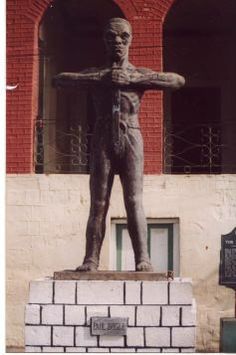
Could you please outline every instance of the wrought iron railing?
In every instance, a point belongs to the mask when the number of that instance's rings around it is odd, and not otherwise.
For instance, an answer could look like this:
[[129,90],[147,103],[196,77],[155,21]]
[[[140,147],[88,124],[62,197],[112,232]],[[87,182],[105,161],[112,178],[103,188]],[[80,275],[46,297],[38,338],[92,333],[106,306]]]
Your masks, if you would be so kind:
[[62,127],[53,119],[44,120],[38,119],[35,126],[36,145],[35,150],[35,167],[36,173],[88,173],[89,169],[90,144],[91,134],[88,130],[78,124],[69,125],[68,127]]
[[[165,128],[164,137],[164,163],[165,173],[187,174],[200,173],[204,174],[231,173],[236,173],[236,132],[236,122],[232,121],[222,125],[217,123],[209,124],[198,124],[186,126],[183,124],[170,125]],[[58,124],[54,119],[45,120],[37,119],[35,127],[36,144],[35,151],[35,169],[37,173],[89,173],[89,168],[91,131],[86,127],[76,124],[70,125],[66,128]]]
[[172,124],[166,127],[164,135],[164,160],[165,172],[170,173],[190,174],[195,173],[211,174],[218,173],[236,173],[236,141],[233,137],[233,131],[236,135],[236,122],[232,121],[228,121],[223,124],[216,123],[206,124],[187,125],[182,122],[174,125]]

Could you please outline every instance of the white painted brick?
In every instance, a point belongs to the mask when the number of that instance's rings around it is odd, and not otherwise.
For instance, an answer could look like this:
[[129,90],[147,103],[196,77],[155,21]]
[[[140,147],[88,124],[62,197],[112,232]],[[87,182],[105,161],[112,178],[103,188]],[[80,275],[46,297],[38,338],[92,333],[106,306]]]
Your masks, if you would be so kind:
[[162,351],[164,353],[179,353],[179,351],[180,353],[179,348],[163,348]]
[[145,281],[147,282],[143,282],[143,304],[167,304],[168,302],[168,290],[167,288],[168,282],[162,281]]
[[133,306],[111,306],[110,309],[110,313],[111,317],[127,317],[128,319],[128,325],[131,326],[135,325],[135,307]]
[[189,281],[174,281],[170,282],[170,304],[192,304],[193,295],[192,292],[192,283]]
[[49,205],[44,205],[46,206],[32,206],[32,215],[31,220],[36,221],[42,222],[50,220],[55,222],[59,220],[54,216],[58,213],[57,209],[51,209],[53,208]]
[[43,306],[42,307],[42,324],[53,325],[57,324],[58,325],[63,324],[63,306],[61,305],[45,305]]
[[6,190],[6,201],[7,205],[14,205],[12,206],[18,205],[22,205],[24,200],[25,200],[25,196],[26,192],[25,190],[12,190],[8,189],[10,190]]
[[73,352],[78,353],[82,353],[86,352],[86,348],[84,347],[66,347],[65,351],[69,353],[75,353]]
[[122,347],[124,346],[124,336],[107,336],[103,335],[105,336],[100,336],[99,343],[100,346],[111,347],[115,346]]
[[67,204],[69,200],[69,195],[67,190],[63,190],[65,191],[51,191],[50,194],[50,201],[52,204],[59,205],[61,206]]
[[91,353],[109,353],[109,348],[88,348],[88,351],[86,352]]
[[50,204],[51,202],[51,197],[52,191],[48,191],[48,189],[44,190],[46,189],[44,189],[40,191],[40,195],[41,205],[45,206],[46,205]]
[[196,352],[195,348],[181,348],[181,353],[195,353]]
[[196,325],[196,308],[192,306],[186,306],[182,307],[182,324],[183,326],[187,326]]
[[[40,224],[40,236],[42,236],[46,238],[47,236],[52,234],[53,236],[51,237],[59,238],[66,234],[62,232],[62,224],[60,221],[63,219],[61,218],[57,218],[55,223],[54,221],[54,223],[50,221],[41,221]],[[54,255],[53,257],[56,261],[57,259],[57,255]]]
[[[18,246],[14,246],[12,245],[9,249],[10,253],[8,262],[14,265],[14,262],[17,258],[17,263],[19,264],[22,269],[22,272],[26,272],[27,269],[32,262],[32,252],[30,248],[25,247],[21,247],[20,244],[19,240],[16,240],[16,244],[18,244]],[[25,240],[23,241],[30,244],[30,238],[28,237],[19,237]],[[11,271],[14,276],[13,278],[16,282],[17,278],[15,276],[14,266]],[[14,244],[14,241],[12,241],[13,243],[11,244]]]
[[14,223],[16,223],[15,222],[16,216],[18,221],[27,221],[32,219],[32,206],[25,206],[19,205],[21,206],[11,206],[6,208],[7,221]]
[[[40,191],[48,190],[47,191],[48,193],[49,188],[49,184],[51,176],[50,177],[46,175],[42,174],[40,174],[40,177],[37,182],[37,185]],[[37,175],[36,175],[37,177],[39,176]]]
[[18,187],[18,190],[27,190],[38,189],[38,175],[36,174],[11,174],[9,175],[8,176],[8,185],[9,189],[17,189]]
[[[8,233],[9,237],[12,236],[12,238],[15,237],[14,240],[15,241],[16,236],[27,236],[28,234],[28,222],[26,221],[17,221],[17,219],[14,223],[10,222],[8,222],[6,227],[7,231],[7,235]],[[19,240],[22,241],[22,238]]]
[[65,324],[70,325],[85,325],[85,308],[84,306],[70,305],[66,305],[65,308]]
[[56,346],[70,346],[74,345],[74,327],[64,326],[54,326],[53,329],[53,345]]
[[135,328],[127,328],[127,345],[130,346],[140,346],[140,347],[144,346],[144,330],[143,328],[139,328],[133,327]]
[[173,328],[172,331],[172,346],[177,347],[195,347],[195,327],[179,327],[177,328]]
[[76,282],[72,281],[55,281],[55,299],[54,297],[55,303],[75,304],[75,292]]
[[106,306],[87,306],[87,325],[90,325],[90,321],[91,317],[99,316],[102,317],[107,317],[108,315],[108,307]]
[[160,306],[138,306],[137,309],[137,326],[159,326],[160,324]]
[[129,281],[131,282],[126,282],[126,288],[125,303],[128,304],[140,304],[141,302],[141,297],[140,299],[141,291],[140,293],[141,286],[141,282],[139,281]]
[[28,324],[39,324],[40,322],[40,306],[35,304],[30,304],[32,305],[26,305],[25,310],[25,323]]
[[35,346],[51,345],[51,327],[49,326],[25,326],[25,344],[28,345],[37,345]]
[[55,191],[56,190],[65,190],[66,188],[66,179],[60,178],[62,179],[58,179],[57,175],[52,175],[50,176],[49,185],[49,190]]
[[90,331],[90,327],[76,327],[76,346],[85,346],[89,347],[90,346],[94,346],[96,347],[98,345],[97,340],[97,336],[91,336]]
[[52,303],[53,286],[53,282],[49,280],[39,280],[37,281],[31,281],[30,283],[29,302],[30,303],[42,303],[40,304]]
[[64,347],[43,347],[43,352],[46,353],[55,353],[60,352],[60,353],[64,352]]
[[140,353],[140,352],[147,353],[160,353],[161,351],[161,349],[159,348],[145,348],[141,349],[137,349],[137,352]]
[[69,200],[71,205],[73,204],[77,204],[80,199],[82,194],[81,191],[77,190],[78,191],[71,189],[68,191],[69,195]]
[[40,233],[40,222],[36,221],[29,221],[27,227],[27,235],[34,236],[38,236]]
[[175,326],[180,325],[180,307],[176,306],[163,306],[162,309],[162,325],[165,326]]
[[41,352],[41,347],[37,346],[39,347],[26,346],[25,348],[25,352],[28,353]]
[[80,304],[123,304],[124,299],[123,290],[123,281],[79,281],[77,287],[77,303]]
[[40,191],[38,190],[27,190],[29,191],[25,191],[25,199],[24,201],[25,205],[40,205]]
[[145,330],[146,332],[146,345],[152,347],[169,347],[170,345],[170,328],[166,328],[162,327],[159,328],[154,327],[150,328],[146,328]]
[[134,348],[111,348],[111,352],[114,353],[127,353],[136,352],[136,349]]

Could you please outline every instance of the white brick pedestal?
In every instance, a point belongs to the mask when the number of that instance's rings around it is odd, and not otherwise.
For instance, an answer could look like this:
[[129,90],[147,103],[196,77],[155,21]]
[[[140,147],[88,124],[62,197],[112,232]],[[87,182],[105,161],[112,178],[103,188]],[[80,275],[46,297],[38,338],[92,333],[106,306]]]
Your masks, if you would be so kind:
[[[176,279],[172,281],[64,281],[46,279],[31,282],[29,300],[25,312],[25,346],[26,352],[195,352],[195,344],[196,309],[192,294],[192,285],[189,279]],[[92,336],[90,330],[90,320],[92,316],[111,317],[128,317],[127,335],[123,336]]]

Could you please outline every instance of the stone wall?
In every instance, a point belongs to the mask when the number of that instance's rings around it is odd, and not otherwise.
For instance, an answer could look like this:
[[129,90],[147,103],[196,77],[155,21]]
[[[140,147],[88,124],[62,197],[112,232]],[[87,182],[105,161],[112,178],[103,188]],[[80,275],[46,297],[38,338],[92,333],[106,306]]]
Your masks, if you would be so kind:
[[[75,268],[81,263],[84,255],[85,235],[86,224],[89,208],[88,176],[84,175],[8,175],[6,187],[7,195],[7,220],[6,224],[7,238],[7,315],[7,346],[22,346],[24,341],[24,308],[28,298],[28,289],[30,281],[38,278],[52,275],[54,271]],[[194,297],[197,303],[197,350],[212,351],[218,351],[219,341],[219,317],[234,316],[234,294],[232,290],[218,286],[218,276],[220,241],[220,235],[229,233],[235,226],[236,214],[236,176],[230,175],[214,175],[210,176],[202,175],[181,176],[167,175],[157,176],[145,176],[144,183],[144,205],[146,216],[150,218],[179,218],[180,238],[180,277],[192,277],[194,288]],[[107,220],[107,231],[101,257],[101,269],[109,269],[109,242],[111,218],[125,218],[121,185],[116,178],[112,194],[111,203]]]

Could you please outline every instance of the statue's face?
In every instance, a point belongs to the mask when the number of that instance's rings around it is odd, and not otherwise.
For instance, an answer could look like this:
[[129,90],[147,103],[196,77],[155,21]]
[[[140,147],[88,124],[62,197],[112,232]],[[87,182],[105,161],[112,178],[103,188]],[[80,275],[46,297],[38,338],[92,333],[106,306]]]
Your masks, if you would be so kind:
[[131,31],[128,25],[128,24],[118,22],[116,23],[111,23],[107,29],[104,34],[104,39],[106,47],[107,52],[110,57],[115,60],[119,60],[128,57],[128,53],[129,47],[131,43],[132,38]]

